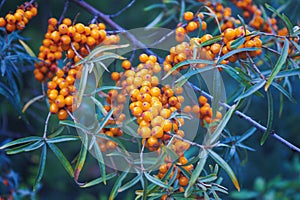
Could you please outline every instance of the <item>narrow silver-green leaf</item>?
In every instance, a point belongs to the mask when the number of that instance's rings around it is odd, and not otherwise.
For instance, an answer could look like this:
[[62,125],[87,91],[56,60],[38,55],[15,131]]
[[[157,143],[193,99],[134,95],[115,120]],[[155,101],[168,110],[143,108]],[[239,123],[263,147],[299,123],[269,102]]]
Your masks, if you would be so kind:
[[142,177],[142,173],[139,174],[125,184],[117,190],[119,191],[117,192],[122,192],[132,187],[138,183],[136,182],[139,182]]
[[163,80],[167,78],[169,76],[176,70],[181,67],[185,65],[196,64],[204,64],[213,65],[214,63],[213,61],[209,60],[198,59],[195,59],[191,60],[186,60],[179,63],[174,66],[162,79]]
[[105,165],[102,153],[98,145],[96,144],[93,145],[93,151],[94,149],[95,156],[98,162],[98,165],[100,169],[100,174],[101,172],[102,179],[105,185],[106,183],[106,172]]
[[110,194],[109,199],[110,200],[116,199],[114,198],[117,196],[118,190],[120,187],[122,183],[122,182],[126,177],[128,173],[129,169],[125,171],[124,171],[118,178],[115,182],[115,183]]
[[9,142],[5,144],[0,147],[0,150],[3,149],[16,145],[22,144],[25,143],[32,142],[40,140],[42,140],[42,137],[33,136],[29,136],[29,137],[22,138]]
[[85,162],[87,153],[88,143],[88,138],[86,134],[84,134],[82,138],[82,144],[81,148],[77,161],[75,168],[74,174],[74,178],[77,183],[80,173],[81,172]]
[[69,174],[72,177],[74,177],[74,173],[73,169],[71,165],[64,155],[61,151],[56,145],[51,143],[47,143],[50,148],[59,160],[65,169]]
[[270,133],[272,129],[273,119],[274,112],[273,103],[273,99],[272,95],[270,91],[267,92],[268,106],[268,114],[267,129],[263,135],[261,139],[260,144],[263,145],[268,137],[268,136]]
[[284,44],[284,45],[280,56],[271,73],[270,77],[269,77],[267,82],[265,86],[265,90],[266,92],[273,81],[276,76],[279,72],[284,64],[287,60],[289,46],[289,42],[285,37]]
[[37,177],[34,184],[33,189],[35,191],[37,186],[40,182],[43,176],[45,168],[46,162],[47,151],[47,147],[45,144],[42,149],[40,160],[38,172]]
[[218,154],[213,151],[209,149],[208,151],[210,156],[212,157],[214,161],[224,169],[229,176],[237,190],[240,191],[240,187],[237,179],[234,173],[231,168],[223,158],[218,155]]
[[200,158],[197,164],[195,169],[192,174],[187,187],[184,194],[185,197],[188,197],[190,192],[191,192],[192,188],[196,182],[200,175],[205,165],[207,158],[208,153],[207,150],[203,149],[199,155]]
[[151,182],[158,186],[168,189],[169,187],[168,185],[159,179],[152,176],[146,172],[144,172],[145,177]]
[[[80,185],[81,188],[85,188],[93,186],[99,184],[103,182],[103,178],[101,177],[98,178],[93,180],[86,183],[82,185]],[[110,173],[112,174],[108,174],[106,177],[106,180],[109,180],[113,178],[118,174],[115,173]]]
[[230,119],[235,110],[236,106],[237,105],[233,105],[226,113],[223,118],[218,125],[216,129],[211,135],[209,139],[210,143],[210,144],[214,144],[218,139],[220,135]]
[[239,100],[247,97],[258,91],[260,89],[265,85],[266,81],[262,79],[263,80],[261,80],[255,84],[253,85],[249,88],[241,95],[237,97],[234,101],[237,102]]
[[228,58],[233,55],[241,52],[254,51],[258,50],[261,48],[252,47],[250,48],[241,48],[233,50],[227,53],[221,57],[219,59],[217,62],[217,64],[220,64],[220,62]]
[[272,85],[282,93],[280,94],[282,94],[288,98],[291,102],[296,103],[296,101],[288,91],[286,90],[280,85],[274,82],[273,81],[271,85]]
[[69,141],[75,141],[79,139],[79,137],[78,136],[68,135],[64,135],[56,137],[48,139],[47,138],[47,143],[57,143]]

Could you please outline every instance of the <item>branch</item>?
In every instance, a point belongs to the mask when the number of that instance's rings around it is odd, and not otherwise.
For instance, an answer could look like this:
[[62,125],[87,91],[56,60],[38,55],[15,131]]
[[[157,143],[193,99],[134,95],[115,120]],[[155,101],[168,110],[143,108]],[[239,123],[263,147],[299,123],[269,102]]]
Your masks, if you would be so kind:
[[[149,50],[146,45],[139,41],[134,35],[129,32],[125,32],[127,31],[122,27],[113,21],[110,16],[103,13],[84,1],[76,0],[69,0],[72,2],[83,8],[90,13],[95,16],[97,16],[114,29],[118,31],[123,32],[126,38],[133,43],[134,46],[143,49],[145,53],[155,55],[157,54],[150,50]],[[253,119],[240,111],[236,110],[235,113],[236,115],[245,120],[251,124],[259,130],[265,132],[267,128],[264,126],[257,122]],[[293,150],[299,152],[300,154],[300,148],[292,144],[281,137],[274,132],[269,133],[277,140],[279,141]],[[189,82],[188,82],[193,89],[200,92],[205,96],[210,99],[214,98],[213,97],[207,93],[206,93],[196,86]],[[227,104],[223,102],[219,102],[220,104],[228,109],[231,107]],[[162,59],[158,57],[159,63],[163,63]],[[262,46],[264,47],[262,48],[268,48],[266,47]],[[273,52],[276,53],[278,52]]]
[[[236,110],[235,113],[238,116],[248,122],[259,130],[264,132],[268,129],[267,128],[256,121],[249,116],[238,110]],[[273,131],[270,134],[277,140],[279,141],[290,148],[291,149],[300,153],[300,148],[299,148],[278,135]],[[191,87],[195,90],[201,92],[202,95],[210,99],[213,99],[213,96],[205,92],[196,86],[189,82],[188,82]],[[231,106],[223,102],[219,102],[220,105],[225,107],[225,108],[229,109]]]

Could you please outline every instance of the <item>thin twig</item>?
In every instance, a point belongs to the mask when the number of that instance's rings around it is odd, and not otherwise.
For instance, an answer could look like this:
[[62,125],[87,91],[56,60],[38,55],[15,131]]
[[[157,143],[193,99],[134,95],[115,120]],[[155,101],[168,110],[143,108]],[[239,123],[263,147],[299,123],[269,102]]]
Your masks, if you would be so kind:
[[116,13],[114,14],[108,15],[112,18],[117,17],[118,16],[124,12],[126,10],[132,6],[135,2],[135,0],[133,0],[123,8]]
[[140,153],[141,167],[141,171],[144,172],[145,170],[143,164],[143,155],[146,143],[146,138],[143,143],[143,145]]
[[51,114],[51,112],[49,112],[45,121],[44,131],[43,136],[44,139],[46,139],[47,134],[47,130],[48,124]]
[[6,0],[2,0],[0,4],[0,10],[4,4]]
[[63,11],[59,19],[58,24],[61,24],[65,16],[66,11],[67,12],[69,5],[69,0],[66,0],[65,2]]
[[259,75],[261,78],[261,79],[266,80],[266,79],[262,73],[260,71],[251,57],[248,52],[246,52],[247,56],[251,63],[254,69]]
[[[249,116],[238,110],[236,110],[235,113],[238,116],[251,124],[259,130],[264,132],[268,129],[266,127],[257,122]],[[275,133],[276,132],[271,132],[270,135],[272,135],[274,138],[290,148],[291,149],[300,153],[300,148],[299,148],[286,140],[280,136]],[[210,99],[213,99],[213,97],[196,86],[190,83],[189,83],[194,89],[195,90],[201,92],[203,96],[204,96]],[[232,107],[231,106],[223,102],[219,102],[220,105],[223,106],[228,109]]]

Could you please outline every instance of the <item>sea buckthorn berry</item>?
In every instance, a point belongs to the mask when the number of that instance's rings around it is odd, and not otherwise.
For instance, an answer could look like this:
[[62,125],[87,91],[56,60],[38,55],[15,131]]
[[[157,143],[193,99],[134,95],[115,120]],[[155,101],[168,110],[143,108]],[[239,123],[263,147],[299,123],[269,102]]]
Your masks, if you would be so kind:
[[126,70],[129,70],[131,67],[131,62],[128,60],[124,60],[122,63],[122,68]]
[[188,161],[184,156],[183,158],[183,156],[179,158],[179,163],[183,165],[189,162]]
[[220,51],[221,45],[217,43],[216,43],[212,45],[211,44],[210,50],[213,52],[211,53],[218,54]]
[[111,75],[112,80],[117,81],[120,79],[120,74],[117,72],[113,72]]
[[63,109],[60,109],[57,114],[59,120],[63,120],[67,119],[68,115],[67,111]]
[[152,136],[154,136],[156,138],[161,138],[163,136],[164,132],[162,127],[160,126],[156,126],[152,128]]
[[202,105],[206,104],[207,102],[207,98],[201,95],[198,99],[199,103]]
[[6,24],[6,29],[8,32],[12,32],[16,30],[16,25],[14,24],[8,24],[10,23]]
[[190,21],[186,27],[186,29],[188,32],[192,32],[196,30],[198,27],[197,23],[193,21]]
[[60,24],[58,28],[59,33],[62,34],[67,34],[68,32],[68,26],[65,24]]
[[55,82],[51,81],[47,83],[48,89],[54,89],[58,86],[57,85]]
[[51,18],[48,20],[48,24],[54,26],[56,26],[58,22],[57,23],[57,19],[53,18]]
[[165,108],[161,110],[160,113],[160,114],[163,118],[168,119],[171,115],[171,111],[168,109]]
[[156,97],[160,96],[161,94],[161,90],[157,87],[152,87],[150,91],[151,96]]
[[168,170],[167,164],[162,164],[159,168],[159,172],[163,173],[164,175]]
[[142,115],[143,111],[141,107],[134,107],[132,110],[132,114],[137,117],[140,117]]
[[154,149],[152,150],[157,150],[155,149],[159,148],[160,144],[157,138],[152,136],[147,139],[146,147],[147,145],[150,151],[151,149],[150,148]]
[[147,61],[148,61],[149,58],[147,54],[141,54],[139,57],[140,62],[145,63]]
[[6,20],[2,17],[0,17],[0,27],[4,27],[6,24]]
[[49,109],[51,113],[56,114],[58,111],[58,107],[55,103],[51,103],[50,106],[50,108]]
[[65,105],[65,100],[63,95],[58,95],[56,99],[55,100],[56,105],[60,108],[64,107]]
[[67,18],[64,18],[62,22],[62,24],[64,24],[68,26],[72,25],[72,23],[71,19]]
[[188,182],[188,178],[184,176],[182,176],[179,178],[179,182],[178,182],[180,186],[184,187],[187,186]]
[[151,137],[151,129],[149,127],[145,126],[138,128],[138,134],[143,138],[147,138]]
[[229,29],[226,29],[224,33],[224,37],[229,41],[234,39],[236,37],[235,32],[235,30],[231,28],[227,28]]
[[6,18],[7,22],[7,23],[12,24],[14,24],[16,21],[16,17],[15,19],[14,15],[10,14],[7,14],[5,18]]
[[76,31],[81,34],[82,33],[85,31],[85,26],[81,23],[77,23],[75,26]]
[[183,16],[184,20],[189,21],[193,20],[194,16],[193,12],[188,11],[186,12],[185,12]]

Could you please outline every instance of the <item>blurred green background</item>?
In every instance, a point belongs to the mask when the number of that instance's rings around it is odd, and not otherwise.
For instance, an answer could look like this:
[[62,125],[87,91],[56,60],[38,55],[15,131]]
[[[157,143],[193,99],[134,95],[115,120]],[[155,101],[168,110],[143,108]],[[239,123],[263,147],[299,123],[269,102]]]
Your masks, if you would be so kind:
[[[266,180],[270,180],[275,177],[280,176],[287,180],[292,180],[299,174],[295,171],[290,170],[290,166],[293,161],[298,155],[271,137],[267,141],[263,147],[258,144],[263,133],[257,132],[245,143],[256,150],[255,152],[241,153],[241,163],[230,162],[234,167],[243,189],[252,189],[255,177],[262,177]],[[49,152],[44,176],[41,187],[38,192],[37,196],[41,199],[106,199],[114,181],[109,181],[107,187],[99,185],[86,189],[80,189],[68,175],[57,159]],[[1,97],[0,102],[0,143],[8,138],[13,139],[26,136],[42,134],[44,123],[47,113],[47,108],[44,101],[36,103],[30,107],[26,114],[31,124],[30,126],[26,125],[17,115],[15,111],[9,103]],[[278,92],[274,91],[274,99],[276,111],[273,128],[281,136],[299,146],[300,146],[300,107],[299,100],[300,98],[299,79],[295,77],[292,82],[293,95],[297,102],[296,104],[291,103],[285,98],[283,114],[279,117],[278,115],[279,109],[279,96]],[[54,17],[59,18],[64,6],[64,1],[45,0],[35,1],[39,4],[38,15],[30,21],[22,35],[28,38],[27,44],[37,53],[47,27],[47,21],[49,17]],[[144,11],[145,7],[160,1],[156,0],[152,1],[147,1],[137,0],[134,5],[119,16],[113,19],[126,29],[141,27],[148,25],[160,12],[159,9],[148,12]],[[27,188],[31,189],[36,175],[39,159],[39,150],[34,153],[23,153],[19,155],[9,156],[10,161],[10,166],[19,176],[20,188]],[[32,73],[33,67],[29,69],[24,69],[23,79],[24,83],[24,87],[21,91],[22,102],[26,102],[37,95],[41,94],[41,86],[34,78]],[[266,124],[267,118],[267,109],[266,98],[252,97],[247,113],[259,122]],[[115,13],[127,5],[131,1],[125,0],[115,0],[95,1],[89,0],[87,2],[106,14],[111,14]],[[72,19],[78,15],[77,21],[87,23],[94,17],[71,2],[66,16]],[[251,126],[248,123],[234,116],[229,125],[229,129],[233,135],[237,135],[241,134]],[[73,159],[80,147],[80,142],[74,142],[63,146],[63,150],[69,159]],[[91,158],[84,170],[87,172],[84,176],[85,180],[97,176],[98,172],[94,160]],[[15,10],[16,6],[24,2],[22,1],[6,1],[0,11],[2,17],[11,10]],[[294,23],[299,23],[299,14],[293,6],[298,3],[285,7],[284,12],[291,18]],[[118,195],[117,199],[134,199],[134,190],[139,188],[139,184],[137,187]],[[229,93],[235,89],[236,85],[232,80],[225,75],[224,78]],[[57,122],[54,118],[50,123],[49,129],[54,131],[57,127]],[[232,189],[230,181],[225,173],[224,175],[224,185],[228,185]],[[277,1],[271,4],[277,7],[282,6],[284,1]],[[171,23],[166,27],[175,27],[176,23]]]

